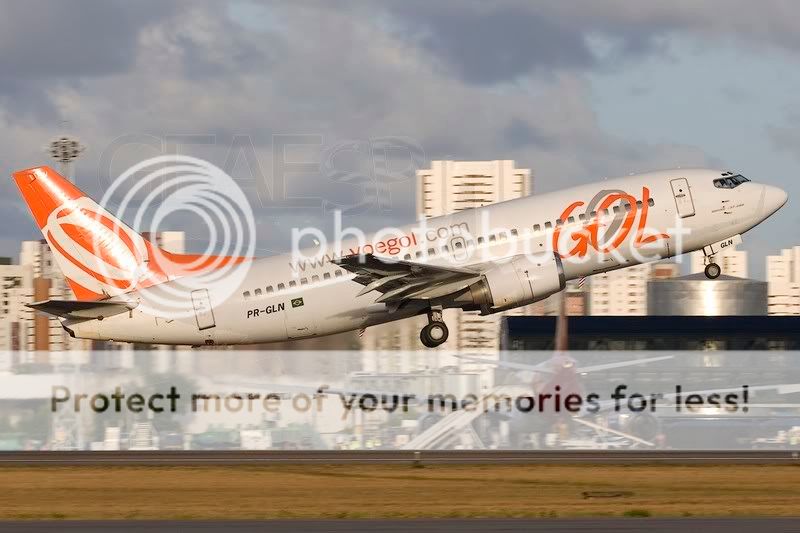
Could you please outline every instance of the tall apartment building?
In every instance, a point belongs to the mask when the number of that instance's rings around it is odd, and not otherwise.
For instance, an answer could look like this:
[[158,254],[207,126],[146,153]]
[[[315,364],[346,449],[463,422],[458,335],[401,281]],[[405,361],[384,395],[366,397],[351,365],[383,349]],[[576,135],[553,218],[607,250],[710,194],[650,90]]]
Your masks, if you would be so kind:
[[[723,252],[717,254],[715,258],[722,270],[722,274],[740,278],[748,278],[748,255],[746,251],[733,248],[728,248]],[[695,251],[690,254],[690,274],[703,272],[705,267],[704,254],[700,251]]]
[[800,315],[800,246],[794,246],[793,248],[781,250],[781,255],[766,256],[766,275],[768,286],[768,315]]
[[[57,318],[32,311],[26,304],[49,299],[67,300],[74,299],[74,295],[54,259],[48,244],[43,241],[22,241],[20,252],[20,264],[15,265],[0,257],[0,355],[0,371],[12,364],[27,364],[35,367],[56,366],[63,363],[76,363],[75,357],[62,355],[70,351],[87,351],[93,347],[91,341],[71,338],[63,329]],[[158,353],[152,353],[150,368],[157,373],[185,369],[192,364],[190,353],[171,347],[159,347]],[[175,253],[185,253],[185,238],[183,232],[170,231],[143,235],[162,248]],[[99,343],[98,349],[120,351],[120,354],[106,354],[109,358],[125,362],[93,361],[107,367],[129,366],[131,358],[127,354],[131,349],[130,345],[122,343]]]
[[[417,217],[430,218],[526,196],[532,192],[531,169],[516,168],[513,160],[495,160],[491,161],[433,161],[430,169],[417,170]],[[444,317],[450,331],[449,340],[437,349],[479,352],[495,352],[499,344],[499,317],[495,315],[481,316],[474,312],[465,313],[458,310],[445,310]],[[420,350],[419,333],[427,318],[417,317],[401,322],[370,328],[362,339],[362,348],[369,350]],[[377,366],[365,362],[365,367]],[[376,370],[385,371],[380,364]]]
[[633,266],[610,272],[595,275],[590,278],[590,287],[588,299],[589,314],[595,316],[640,316],[647,315],[647,285],[650,279],[664,279],[679,276],[679,265],[669,262],[649,263]]
[[10,264],[10,259],[0,266],[0,282],[2,292],[0,302],[0,351],[15,352],[6,356],[0,366],[12,360],[16,364],[29,365],[34,368],[60,364],[64,359],[59,354],[72,350],[85,350],[90,347],[87,341],[72,338],[65,332],[56,318],[35,312],[25,304],[50,299],[73,299],[73,294],[55,263],[47,243],[43,241],[23,241],[20,250],[20,264]]

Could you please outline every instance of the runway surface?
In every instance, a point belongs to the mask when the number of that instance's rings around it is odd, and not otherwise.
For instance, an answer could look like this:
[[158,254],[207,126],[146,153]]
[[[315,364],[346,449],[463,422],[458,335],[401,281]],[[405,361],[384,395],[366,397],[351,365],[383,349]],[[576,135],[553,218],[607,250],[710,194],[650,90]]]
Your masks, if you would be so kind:
[[462,451],[281,451],[277,450],[257,451],[228,450],[224,451],[178,451],[40,451],[0,452],[0,465],[169,465],[318,464],[374,463],[379,464],[411,464],[417,462],[424,464],[571,464],[579,463],[608,464],[800,464],[800,451],[775,450],[713,451],[623,451],[615,450],[579,451]]
[[646,531],[650,533],[672,532],[682,530],[702,531],[706,533],[723,533],[766,532],[774,533],[797,532],[800,528],[800,518],[752,519],[697,519],[611,518],[607,519],[496,520],[490,519],[466,520],[292,520],[258,521],[135,521],[127,522],[103,521],[4,522],[0,522],[0,531],[9,531],[29,533],[42,531],[99,532],[111,531],[136,533],[156,531],[232,531],[238,533],[263,532],[285,533],[312,532],[344,533],[355,532],[406,533],[411,530],[417,533],[437,533],[455,531],[470,533],[489,532],[598,532],[602,533]]

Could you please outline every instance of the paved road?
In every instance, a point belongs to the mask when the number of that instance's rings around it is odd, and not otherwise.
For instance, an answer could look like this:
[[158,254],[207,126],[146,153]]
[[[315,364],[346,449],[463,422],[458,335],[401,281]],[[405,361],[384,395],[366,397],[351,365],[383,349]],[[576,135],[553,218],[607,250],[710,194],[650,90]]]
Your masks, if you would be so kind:
[[544,451],[338,451],[148,451],[90,452],[0,452],[0,465],[229,465],[252,464],[338,464],[359,463],[408,464],[418,461],[425,464],[564,464],[577,463],[610,464],[800,464],[800,451]]
[[237,533],[263,532],[276,533],[319,532],[338,533],[361,532],[394,533],[438,533],[456,531],[467,533],[558,532],[596,532],[601,533],[645,531],[649,533],[671,532],[684,530],[708,533],[721,533],[768,532],[773,533],[796,532],[800,529],[800,519],[795,518],[759,519],[695,519],[612,518],[608,519],[502,520],[296,520],[215,522],[211,521],[134,521],[130,522],[96,521],[12,522],[0,522],[0,531],[29,532],[100,532],[111,531],[127,533],[137,533],[161,531],[190,531],[194,532],[231,531]]

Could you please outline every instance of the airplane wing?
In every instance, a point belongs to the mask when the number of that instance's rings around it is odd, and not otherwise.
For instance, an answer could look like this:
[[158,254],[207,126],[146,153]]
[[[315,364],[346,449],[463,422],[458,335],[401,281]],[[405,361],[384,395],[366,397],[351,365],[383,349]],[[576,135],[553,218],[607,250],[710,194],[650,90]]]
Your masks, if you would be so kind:
[[576,372],[583,374],[599,371],[638,365],[647,364],[658,361],[671,359],[675,356],[669,355],[667,356],[662,356],[617,362],[616,362],[580,367],[576,369]]
[[535,365],[490,359],[472,356],[458,354],[454,354],[455,357],[474,363],[486,364],[514,370],[533,372],[554,373],[547,365],[548,361],[543,362]]
[[[474,357],[475,356],[456,355],[456,357],[476,363],[488,364],[505,368],[522,371],[551,373],[554,371],[548,367],[547,361],[534,365]],[[574,370],[578,373],[583,374],[599,371],[626,367],[640,365],[674,358],[669,354],[668,356],[662,356],[624,361],[579,367]]]
[[25,305],[38,311],[63,318],[82,320],[91,319],[105,318],[130,311],[136,307],[137,302],[129,302],[108,300],[102,301],[81,301],[59,300],[46,300]]
[[415,262],[378,257],[371,254],[345,256],[333,262],[344,269],[355,274],[354,281],[364,286],[358,296],[374,291],[383,293],[376,301],[380,303],[392,303],[404,300],[420,299],[424,300],[441,297],[464,289],[480,279],[480,272],[452,266],[437,266]]

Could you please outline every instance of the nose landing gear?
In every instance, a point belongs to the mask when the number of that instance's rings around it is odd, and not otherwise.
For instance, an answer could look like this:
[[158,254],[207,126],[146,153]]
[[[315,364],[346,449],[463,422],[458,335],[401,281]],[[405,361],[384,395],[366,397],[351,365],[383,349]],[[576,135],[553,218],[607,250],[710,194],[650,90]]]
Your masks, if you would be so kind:
[[428,324],[420,331],[420,339],[423,345],[429,348],[434,348],[441,345],[448,339],[449,331],[446,325],[442,319],[442,312],[441,308],[432,308],[428,313]]
[[708,279],[716,279],[720,276],[721,272],[721,268],[715,261],[715,255],[708,255],[708,254],[704,256],[705,267],[704,271],[705,275]]
[[709,262],[705,267],[704,272],[707,278],[711,279],[715,279],[719,277],[721,273],[721,267],[717,264],[713,262]]

